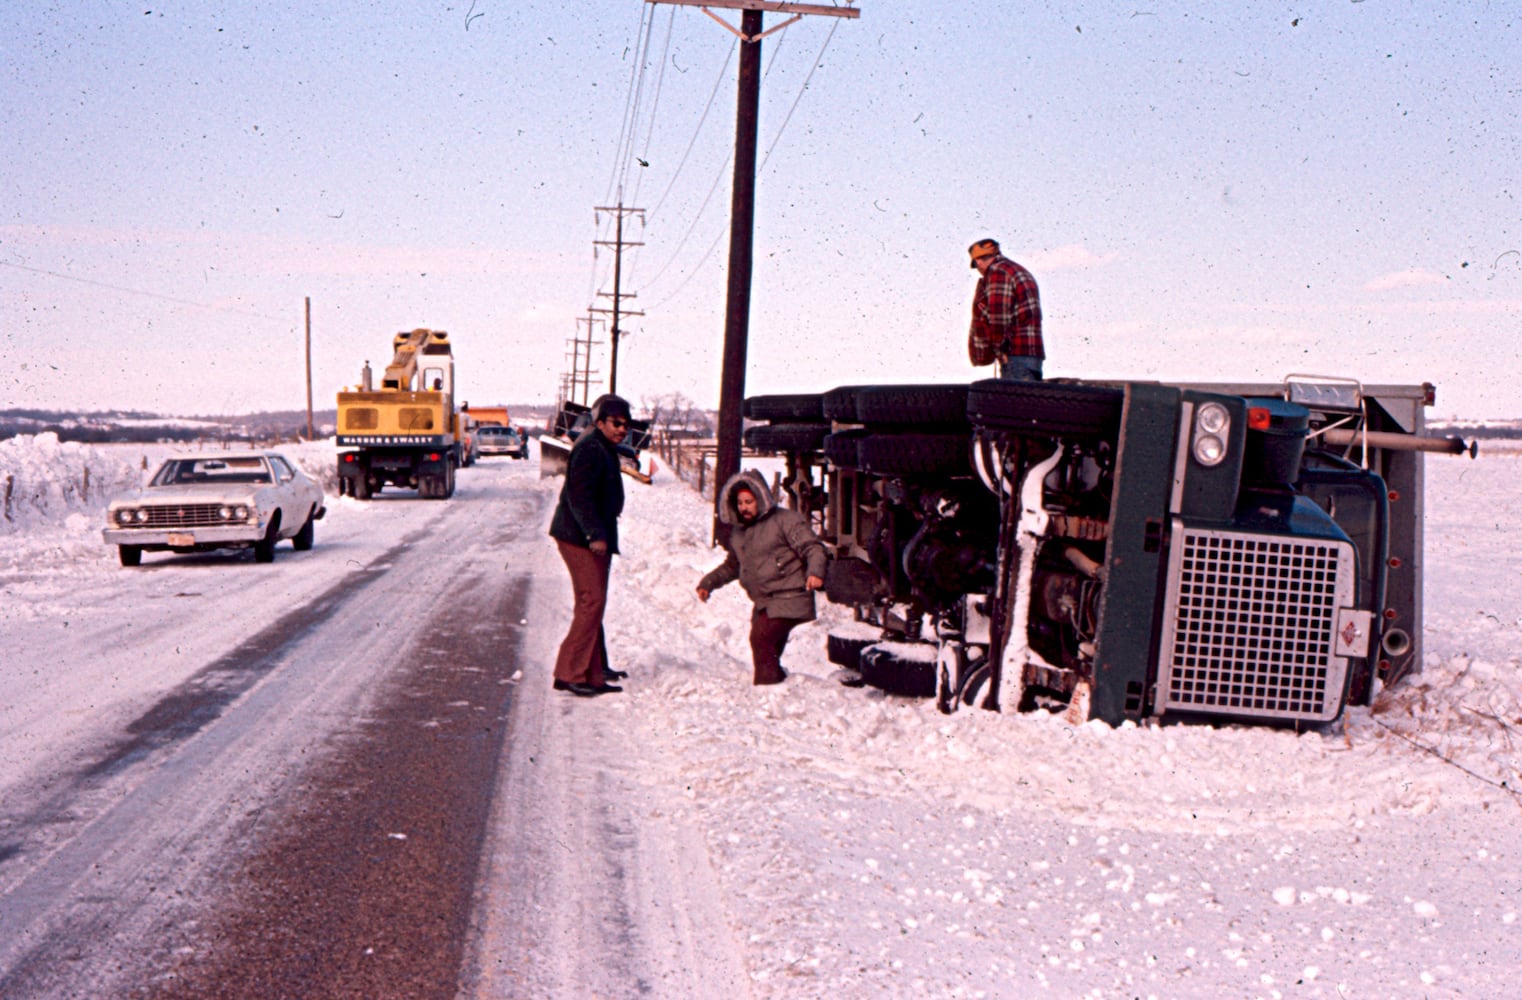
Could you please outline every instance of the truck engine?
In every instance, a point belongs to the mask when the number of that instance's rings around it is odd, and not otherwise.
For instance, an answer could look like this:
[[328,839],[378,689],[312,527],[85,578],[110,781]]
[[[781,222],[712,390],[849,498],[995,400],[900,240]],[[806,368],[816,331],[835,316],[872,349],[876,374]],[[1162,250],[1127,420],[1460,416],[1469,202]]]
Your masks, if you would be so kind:
[[1365,388],[1353,380],[1293,377],[1280,386],[1193,386],[1140,382],[976,382],[969,385],[843,386],[818,395],[756,396],[747,401],[747,447],[786,456],[785,490],[794,506],[809,511],[833,555],[825,595],[854,610],[855,627],[830,635],[829,654],[851,680],[901,694],[935,697],[944,712],[963,706],[1076,712],[1114,724],[1151,717],[1324,726],[1419,665],[1422,455],[1466,450],[1463,441],[1425,437],[1421,411],[1432,401],[1431,386]]

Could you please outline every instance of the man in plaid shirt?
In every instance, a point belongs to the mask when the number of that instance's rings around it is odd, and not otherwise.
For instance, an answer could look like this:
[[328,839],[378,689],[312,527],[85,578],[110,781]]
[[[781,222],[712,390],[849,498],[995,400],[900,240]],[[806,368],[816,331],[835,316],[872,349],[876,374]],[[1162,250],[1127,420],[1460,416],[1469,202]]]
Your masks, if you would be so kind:
[[1041,312],[1037,283],[1027,269],[1003,256],[995,239],[982,239],[970,245],[971,266],[981,274],[974,298],[968,348],[972,365],[979,366],[999,362],[999,378],[1011,381],[1040,381],[1044,352],[1041,328]]

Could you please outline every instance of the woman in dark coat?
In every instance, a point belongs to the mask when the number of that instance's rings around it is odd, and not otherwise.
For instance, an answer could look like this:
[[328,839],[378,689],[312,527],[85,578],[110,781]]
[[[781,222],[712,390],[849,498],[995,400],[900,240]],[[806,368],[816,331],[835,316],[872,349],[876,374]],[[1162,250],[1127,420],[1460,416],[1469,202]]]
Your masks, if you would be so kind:
[[581,433],[571,450],[565,480],[549,530],[571,575],[575,604],[570,628],[560,647],[554,671],[554,688],[585,697],[623,690],[607,681],[627,676],[608,667],[603,622],[612,557],[618,552],[618,521],[624,501],[620,460],[616,447],[627,437],[631,410],[626,400],[611,394],[599,398],[592,407],[593,425]]

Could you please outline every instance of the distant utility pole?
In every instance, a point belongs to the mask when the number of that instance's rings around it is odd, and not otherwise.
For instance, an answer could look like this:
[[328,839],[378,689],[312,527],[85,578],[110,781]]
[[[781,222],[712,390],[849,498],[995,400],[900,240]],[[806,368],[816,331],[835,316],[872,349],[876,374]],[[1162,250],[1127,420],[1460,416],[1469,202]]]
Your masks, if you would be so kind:
[[311,334],[311,301],[309,295],[305,299],[305,343],[306,365],[306,399],[307,405],[306,438],[309,442],[314,439],[313,416]]
[[644,209],[624,207],[621,202],[617,207],[595,207],[594,213],[610,212],[615,214],[615,239],[611,241],[605,240],[594,240],[594,245],[614,246],[614,281],[612,293],[601,292],[597,295],[612,298],[612,308],[591,308],[592,313],[611,313],[609,393],[617,393],[618,342],[621,334],[620,315],[643,316],[643,312],[621,311],[621,301],[625,298],[636,298],[636,293],[622,293],[621,288],[621,258],[624,247],[644,246],[643,242],[626,242],[623,238],[623,222],[625,215],[638,215],[643,223]]
[[[766,0],[646,0],[651,4],[662,3],[698,7],[741,40],[740,52],[729,271],[715,467],[714,529],[715,541],[722,540],[722,527],[717,516],[721,501],[719,486],[739,471],[741,447],[753,247],[755,177],[762,39],[809,14],[854,18],[861,14],[856,8]],[[739,31],[707,8],[740,9],[743,13]],[[790,18],[763,32],[763,11],[791,14]]]
[[[584,319],[577,319],[577,335],[569,341],[570,353],[570,372],[566,382],[565,399],[587,405],[590,385],[594,372],[591,365],[591,353],[594,342],[593,333],[595,325],[603,322],[590,315]],[[585,336],[581,335],[583,323],[586,328]],[[579,389],[580,400],[576,398]]]

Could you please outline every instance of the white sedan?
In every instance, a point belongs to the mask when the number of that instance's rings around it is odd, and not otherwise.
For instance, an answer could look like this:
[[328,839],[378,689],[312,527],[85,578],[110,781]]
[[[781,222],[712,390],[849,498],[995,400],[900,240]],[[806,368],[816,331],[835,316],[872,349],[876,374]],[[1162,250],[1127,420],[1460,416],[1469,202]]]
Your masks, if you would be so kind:
[[104,541],[117,546],[122,566],[139,566],[144,551],[194,552],[222,548],[252,548],[257,562],[272,562],[277,541],[289,538],[297,551],[309,550],[313,545],[315,521],[325,516],[323,487],[283,456],[273,452],[228,452],[173,456],[161,465],[146,487],[132,496],[113,500],[108,507]]
[[476,445],[481,455],[509,454],[516,459],[526,459],[528,455],[528,444],[516,429],[498,425],[485,425],[476,429]]

